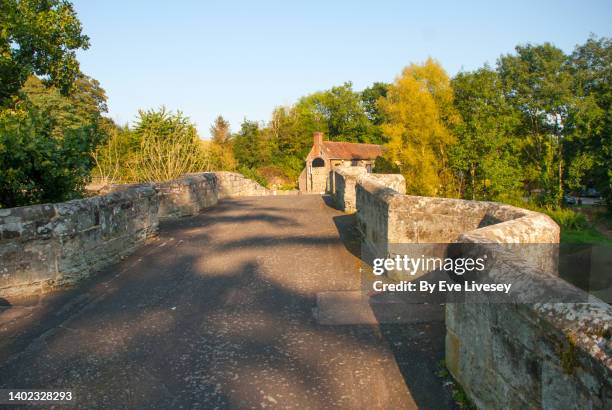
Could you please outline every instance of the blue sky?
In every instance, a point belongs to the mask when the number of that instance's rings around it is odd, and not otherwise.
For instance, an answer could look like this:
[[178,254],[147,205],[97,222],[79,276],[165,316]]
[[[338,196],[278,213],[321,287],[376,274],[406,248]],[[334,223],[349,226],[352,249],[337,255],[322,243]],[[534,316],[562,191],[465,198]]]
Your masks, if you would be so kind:
[[120,123],[134,121],[139,108],[154,108],[164,105],[172,110],[180,109],[196,123],[202,137],[208,137],[210,124],[219,113],[228,119],[235,131],[244,118],[267,121],[274,106],[292,104],[301,96],[351,80],[358,91],[377,81],[391,82],[406,65],[433,57],[452,75],[461,70],[472,70],[488,62],[493,65],[499,55],[511,52],[517,44],[550,42],[567,51],[586,40],[590,32],[600,36],[612,36],[612,1],[545,1],[541,0],[483,1],[335,1],[206,1],[77,0],[73,3],[86,32],[91,39],[91,49],[78,53],[82,71],[100,81],[109,98],[110,116]]

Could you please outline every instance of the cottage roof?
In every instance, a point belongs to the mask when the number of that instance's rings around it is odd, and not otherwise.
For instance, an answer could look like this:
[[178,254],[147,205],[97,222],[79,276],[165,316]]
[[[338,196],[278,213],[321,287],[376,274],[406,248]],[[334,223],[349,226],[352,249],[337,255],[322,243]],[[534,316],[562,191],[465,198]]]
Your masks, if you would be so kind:
[[382,146],[374,144],[355,143],[343,142],[324,141],[321,143],[322,151],[331,159],[374,159],[383,154],[383,150]]

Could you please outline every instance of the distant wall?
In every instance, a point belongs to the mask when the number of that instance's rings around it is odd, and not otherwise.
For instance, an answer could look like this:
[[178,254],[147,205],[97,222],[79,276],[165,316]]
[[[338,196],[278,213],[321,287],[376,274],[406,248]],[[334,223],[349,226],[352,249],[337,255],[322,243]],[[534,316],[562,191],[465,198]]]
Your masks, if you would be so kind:
[[336,167],[332,173],[332,178],[330,186],[330,192],[338,209],[348,212],[352,212],[356,211],[356,197],[355,190],[358,177],[367,174],[366,168],[362,167]]
[[328,178],[329,172],[327,167],[311,167],[310,180],[307,181],[307,191],[317,193],[325,193],[328,188]]
[[132,252],[157,232],[160,220],[193,215],[217,203],[219,199],[237,196],[271,195],[272,192],[237,173],[217,172],[189,174],[175,180],[152,184],[114,186],[108,194],[63,203],[38,205],[5,209],[0,209],[0,298],[7,298],[46,291],[58,287],[75,283]]
[[400,174],[387,174],[367,173],[363,178],[367,177],[370,181],[374,181],[388,188],[392,189],[400,194],[406,194],[406,187],[405,178]]
[[168,219],[185,216],[194,215],[204,209],[214,205],[219,201],[219,180],[216,174],[212,173],[201,173],[199,174],[189,174],[177,179],[155,184],[159,199],[160,205],[158,217],[161,219]]
[[[382,180],[365,176],[359,178],[356,187],[357,219],[365,249],[375,257],[391,257],[403,247],[395,248],[397,244],[422,243],[455,243],[469,244],[483,252],[497,244],[544,244],[545,251],[537,251],[534,259],[526,245],[498,254],[499,262],[485,275],[497,282],[521,283],[521,291],[512,303],[494,303],[489,299],[446,304],[446,366],[478,408],[486,409],[519,408],[590,408],[599,409],[612,408],[612,307],[584,293],[556,276],[556,244],[559,240],[559,227],[546,215],[498,203],[409,196],[397,192]],[[580,300],[586,303],[532,303],[544,291],[562,295],[569,300]]]
[[398,174],[378,174],[368,173],[366,166],[355,166],[347,164],[334,166],[332,171],[331,171],[327,189],[327,193],[331,194],[337,208],[349,212],[355,212],[357,208],[356,205],[356,189],[358,180],[362,179],[367,177],[371,181],[379,183],[400,193],[405,193],[405,180],[403,176]]
[[249,179],[238,173],[228,172],[214,172],[217,181],[218,193],[218,199],[234,197],[249,196],[256,196],[273,195],[274,192],[262,186],[255,181]]

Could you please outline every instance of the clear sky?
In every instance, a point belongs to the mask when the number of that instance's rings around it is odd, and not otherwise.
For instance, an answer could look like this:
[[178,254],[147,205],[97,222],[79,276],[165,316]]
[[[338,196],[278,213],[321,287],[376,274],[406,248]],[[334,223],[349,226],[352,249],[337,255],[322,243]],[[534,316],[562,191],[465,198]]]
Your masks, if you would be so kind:
[[406,65],[433,57],[452,75],[461,70],[472,70],[488,62],[494,65],[499,54],[511,52],[517,44],[551,42],[569,53],[576,44],[585,42],[591,32],[599,36],[612,37],[612,1],[576,0],[437,1],[317,1],[274,1],[262,0],[240,1],[211,1],[73,0],[76,10],[91,41],[91,49],[78,53],[82,71],[100,81],[109,98],[110,116],[120,123],[133,122],[139,108],[154,108],[164,105],[173,110],[180,109],[196,123],[202,137],[208,137],[210,124],[219,113],[228,119],[235,131],[244,118],[267,121],[274,106],[292,104],[301,96],[351,80],[358,91],[377,81],[391,82]]

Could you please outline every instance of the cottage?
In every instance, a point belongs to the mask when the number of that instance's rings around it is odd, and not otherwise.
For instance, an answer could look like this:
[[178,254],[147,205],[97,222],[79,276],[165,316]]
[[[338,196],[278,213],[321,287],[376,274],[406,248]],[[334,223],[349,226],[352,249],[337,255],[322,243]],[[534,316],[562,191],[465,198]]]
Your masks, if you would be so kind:
[[323,141],[323,133],[316,131],[313,135],[313,145],[306,159],[306,165],[299,178],[299,189],[303,192],[322,192],[329,191],[330,174],[336,166],[358,166],[366,168],[368,172],[372,172],[374,165],[375,159],[383,154],[383,150],[382,146],[374,144],[353,143],[343,142]]

